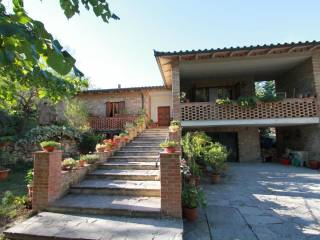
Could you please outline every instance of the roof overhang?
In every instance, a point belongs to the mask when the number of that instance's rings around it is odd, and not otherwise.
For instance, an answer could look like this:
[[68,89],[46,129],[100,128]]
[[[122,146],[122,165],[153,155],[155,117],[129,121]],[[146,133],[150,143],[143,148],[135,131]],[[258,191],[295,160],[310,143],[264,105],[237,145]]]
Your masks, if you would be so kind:
[[311,56],[312,52],[320,49],[320,42],[315,41],[311,42],[288,43],[273,45],[254,46],[233,48],[215,49],[206,50],[171,52],[162,52],[154,51],[155,56],[164,82],[165,86],[170,87],[172,83],[172,67],[175,63],[181,66],[192,63],[202,64],[225,62],[229,61],[229,63],[236,61],[243,60],[251,61],[266,58],[273,59],[281,57],[284,58],[297,58],[301,57],[301,59],[305,56]]

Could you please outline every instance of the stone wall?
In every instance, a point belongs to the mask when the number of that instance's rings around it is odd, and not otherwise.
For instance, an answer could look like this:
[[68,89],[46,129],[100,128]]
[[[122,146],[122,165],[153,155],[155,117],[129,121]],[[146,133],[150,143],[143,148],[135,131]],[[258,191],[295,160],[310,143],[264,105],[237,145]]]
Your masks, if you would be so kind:
[[300,95],[300,94],[305,95],[309,94],[314,96],[315,92],[314,85],[315,87],[314,80],[313,69],[312,58],[311,58],[300,64],[281,76],[281,77],[277,78],[275,82],[276,84],[276,91],[279,92],[286,92],[287,97],[290,98],[296,97]]

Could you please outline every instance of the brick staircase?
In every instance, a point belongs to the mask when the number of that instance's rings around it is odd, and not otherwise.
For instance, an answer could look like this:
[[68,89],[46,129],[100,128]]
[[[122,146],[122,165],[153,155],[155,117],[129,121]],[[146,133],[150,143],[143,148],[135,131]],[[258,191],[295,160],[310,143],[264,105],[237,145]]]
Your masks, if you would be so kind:
[[86,178],[81,182],[71,187],[69,194],[51,204],[47,209],[47,211],[59,213],[71,213],[76,214],[80,213],[91,214],[112,215],[142,217],[160,217],[160,192],[159,169],[157,162],[160,149],[159,144],[167,137],[167,129],[158,128],[156,129],[147,129],[130,143],[124,147],[113,156],[108,158],[108,161],[101,163],[94,172],[87,174]]

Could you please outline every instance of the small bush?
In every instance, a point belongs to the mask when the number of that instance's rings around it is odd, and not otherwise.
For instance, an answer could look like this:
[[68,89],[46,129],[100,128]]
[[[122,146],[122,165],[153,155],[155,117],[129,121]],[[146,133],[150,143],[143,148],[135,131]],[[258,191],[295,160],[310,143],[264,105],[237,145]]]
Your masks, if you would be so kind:
[[78,144],[78,147],[81,154],[86,154],[90,152],[94,152],[95,150],[96,144],[101,141],[102,137],[91,132],[85,132],[80,136],[80,140]]
[[84,155],[80,156],[81,161],[82,160],[85,160],[87,163],[92,164],[99,160],[99,156],[96,154],[86,154],[88,155]]

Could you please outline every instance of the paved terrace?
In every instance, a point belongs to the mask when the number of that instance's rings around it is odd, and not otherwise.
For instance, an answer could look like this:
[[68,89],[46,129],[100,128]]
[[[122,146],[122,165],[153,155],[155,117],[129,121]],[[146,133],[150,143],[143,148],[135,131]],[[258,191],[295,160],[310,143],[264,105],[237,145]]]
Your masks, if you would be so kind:
[[294,240],[320,240],[320,172],[304,168],[291,167],[274,164],[242,164],[231,164],[227,176],[223,179],[221,184],[217,185],[203,184],[202,186],[207,194],[208,206],[201,214],[200,220],[195,223],[185,223],[184,230],[184,239],[187,240],[258,240]]

